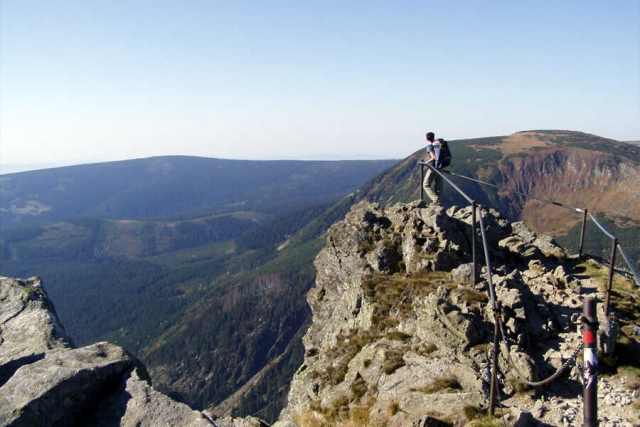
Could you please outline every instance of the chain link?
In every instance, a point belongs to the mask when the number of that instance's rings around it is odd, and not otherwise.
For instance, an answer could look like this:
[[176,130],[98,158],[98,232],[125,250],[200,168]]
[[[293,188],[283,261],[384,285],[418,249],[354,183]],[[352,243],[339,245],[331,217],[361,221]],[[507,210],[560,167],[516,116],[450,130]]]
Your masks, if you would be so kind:
[[563,364],[556,373],[541,381],[534,382],[527,379],[519,370],[511,357],[510,344],[508,341],[507,336],[504,332],[504,326],[502,320],[499,320],[500,332],[507,350],[507,359],[517,374],[520,379],[528,385],[534,387],[545,385],[558,378],[569,366],[576,358],[579,352],[583,348],[583,344],[581,341],[571,356]]

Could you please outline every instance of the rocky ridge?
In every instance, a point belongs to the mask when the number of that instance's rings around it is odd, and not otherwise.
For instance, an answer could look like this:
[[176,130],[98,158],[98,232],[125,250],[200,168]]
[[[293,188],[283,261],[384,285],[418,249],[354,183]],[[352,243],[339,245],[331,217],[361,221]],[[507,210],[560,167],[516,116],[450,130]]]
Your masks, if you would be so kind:
[[[447,210],[419,202],[387,208],[364,202],[354,206],[344,220],[333,225],[327,234],[327,245],[316,258],[317,282],[307,296],[314,320],[304,338],[305,360],[291,382],[289,401],[278,423],[294,423],[301,426],[343,425],[382,426],[471,425],[487,409],[494,322],[494,315],[489,296],[486,266],[474,287],[471,259],[471,210],[454,207]],[[558,371],[579,347],[581,340],[578,322],[585,296],[604,299],[591,280],[570,270],[575,263],[549,237],[538,236],[521,223],[509,223],[493,210],[483,214],[490,255],[496,299],[500,302],[506,340],[502,341],[499,360],[500,404],[496,411],[495,425],[578,426],[582,420],[582,392],[580,368],[574,362],[559,378],[546,386],[528,390],[518,373],[533,381],[544,379]],[[599,379],[599,410],[600,426],[638,426],[638,379],[617,375]],[[617,333],[616,324],[604,318],[600,303],[600,346],[612,352]],[[637,328],[630,335],[637,344]]]

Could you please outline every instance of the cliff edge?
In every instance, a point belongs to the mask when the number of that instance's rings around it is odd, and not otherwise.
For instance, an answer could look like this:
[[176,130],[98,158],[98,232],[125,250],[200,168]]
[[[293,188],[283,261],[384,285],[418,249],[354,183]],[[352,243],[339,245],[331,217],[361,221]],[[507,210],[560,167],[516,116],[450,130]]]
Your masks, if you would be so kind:
[[[550,237],[538,236],[521,223],[509,223],[494,211],[482,213],[492,266],[492,280],[504,330],[499,356],[498,401],[494,419],[487,414],[494,330],[494,320],[486,266],[473,284],[471,209],[434,207],[418,202],[385,208],[362,201],[328,231],[327,244],[316,259],[317,280],[307,297],[314,319],[304,339],[305,359],[292,380],[287,406],[276,424],[308,426],[419,426],[498,425],[580,425],[582,418],[580,361],[577,365],[581,340],[579,320],[585,296],[604,298],[594,282],[586,275],[579,275],[576,265]],[[637,382],[628,387],[633,378],[620,375],[599,379],[601,426],[637,426]],[[600,303],[601,345],[611,351],[617,335],[616,325],[604,318]],[[542,380],[563,369],[559,377],[543,387],[530,388],[522,378],[531,382]],[[478,235],[479,265],[484,265],[481,241]],[[638,330],[624,329],[637,341]]]

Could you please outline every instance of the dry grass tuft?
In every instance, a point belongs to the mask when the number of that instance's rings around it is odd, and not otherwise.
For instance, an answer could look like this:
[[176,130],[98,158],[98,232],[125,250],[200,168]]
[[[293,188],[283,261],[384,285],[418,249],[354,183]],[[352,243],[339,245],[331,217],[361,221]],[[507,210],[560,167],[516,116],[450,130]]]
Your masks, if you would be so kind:
[[311,411],[300,414],[294,418],[295,423],[302,427],[325,427],[325,422],[322,416],[316,412]]
[[392,416],[396,414],[399,410],[400,409],[400,405],[399,402],[394,402],[389,405],[389,412],[390,416]]
[[470,405],[468,405],[463,408],[463,414],[466,419],[471,422],[465,425],[468,427],[499,427],[503,426],[502,420],[492,417],[488,414],[486,409],[482,409],[478,407]]
[[387,334],[386,337],[391,340],[400,341],[405,342],[412,338],[412,335],[399,331],[392,331]]
[[531,389],[529,385],[519,378],[510,378],[509,377],[508,382],[517,394],[522,395],[529,393]]
[[488,301],[488,297],[486,292],[482,292],[474,289],[468,288],[461,288],[460,290],[461,296],[461,300],[471,305],[480,306],[486,304]]
[[419,350],[419,354],[424,355],[429,355],[434,352],[438,349],[437,345],[433,343],[429,343],[427,344]]
[[421,388],[415,389],[415,391],[419,391],[427,394],[431,394],[443,391],[461,390],[462,387],[456,377],[441,377],[436,379],[426,386]]
[[478,408],[480,407],[469,405],[465,405],[467,406],[464,406],[462,411],[465,418],[469,421],[471,421],[482,417],[486,415],[486,410],[484,409]]
[[401,367],[406,365],[403,358],[404,351],[397,349],[392,349],[387,351],[385,355],[385,360],[383,364],[383,369],[386,375],[390,375],[391,374]]
[[493,418],[487,415],[480,418],[472,421],[465,426],[469,427],[503,427],[503,423],[501,420]]

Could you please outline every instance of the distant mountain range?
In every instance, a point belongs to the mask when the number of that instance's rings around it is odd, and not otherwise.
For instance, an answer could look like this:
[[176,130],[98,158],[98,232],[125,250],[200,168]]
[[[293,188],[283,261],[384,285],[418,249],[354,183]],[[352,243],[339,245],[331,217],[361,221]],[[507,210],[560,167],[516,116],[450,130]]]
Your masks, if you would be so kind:
[[300,207],[334,201],[355,188],[368,178],[393,164],[393,160],[366,161],[242,161],[183,156],[170,156],[48,169],[0,176],[1,225],[5,227],[16,222],[31,222],[54,221],[75,216],[92,215],[117,219],[146,219],[226,213],[247,210],[283,212]]
[[[128,348],[149,367],[156,387],[198,409],[223,407],[237,415],[254,414],[272,421],[282,408],[291,376],[302,360],[301,337],[311,319],[305,296],[316,276],[312,261],[324,244],[323,233],[361,199],[386,205],[420,199],[420,160],[425,157],[422,148],[403,160],[314,162],[288,161],[258,162],[179,157],[165,157],[60,168],[0,176],[0,274],[14,277],[41,276],[59,315],[71,335],[82,345],[105,339]],[[576,252],[582,216],[572,208],[586,208],[616,235],[637,266],[640,252],[640,147],[578,132],[558,131],[526,131],[507,136],[450,141],[453,158],[449,179],[479,204],[496,209],[510,220],[524,219],[535,232],[551,234],[571,252]],[[586,250],[607,257],[611,246],[589,224]],[[468,202],[445,183],[444,205],[466,206]]]

